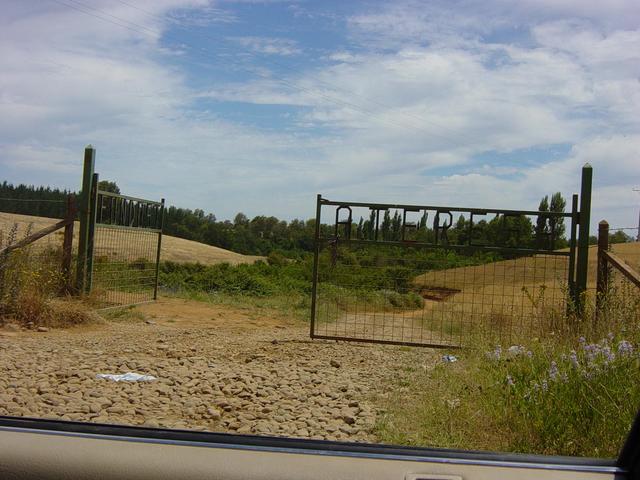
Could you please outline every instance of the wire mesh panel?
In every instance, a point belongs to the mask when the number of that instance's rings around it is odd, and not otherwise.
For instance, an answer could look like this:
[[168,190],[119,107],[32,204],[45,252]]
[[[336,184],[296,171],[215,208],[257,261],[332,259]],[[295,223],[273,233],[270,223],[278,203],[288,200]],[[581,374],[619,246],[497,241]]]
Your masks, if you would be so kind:
[[640,308],[640,242],[632,241],[633,237],[623,233],[625,229],[612,228],[607,232],[612,232],[609,236],[609,241],[619,242],[608,245],[608,252],[613,255],[615,263],[606,258],[604,266],[607,271],[598,273],[605,276],[605,284],[601,286],[602,290],[598,299],[598,319],[600,323],[605,322],[609,328],[621,327],[630,328],[630,326],[640,322],[639,312]]
[[[314,267],[311,337],[318,338],[444,347],[461,346],[472,339],[475,332],[487,334],[509,341],[551,330],[564,316],[568,307],[575,263],[574,250],[562,234],[565,228],[561,221],[573,214],[556,213],[550,223],[548,213],[536,212],[484,211],[447,208],[367,204],[351,204],[320,200],[317,219],[317,248]],[[323,224],[323,208],[330,221]],[[480,214],[488,220],[478,220]]]
[[155,300],[157,292],[157,277],[162,224],[163,202],[154,202],[107,192],[98,191],[96,202],[96,220],[91,249],[92,259],[91,291],[102,307],[130,305]]

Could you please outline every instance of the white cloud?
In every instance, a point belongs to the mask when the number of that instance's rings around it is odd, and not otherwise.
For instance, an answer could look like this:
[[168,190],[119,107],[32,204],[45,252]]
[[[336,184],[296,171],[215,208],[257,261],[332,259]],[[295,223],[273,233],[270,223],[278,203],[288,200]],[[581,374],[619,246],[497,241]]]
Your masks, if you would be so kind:
[[[566,195],[578,190],[580,165],[589,160],[595,167],[594,215],[611,219],[611,224],[627,223],[634,197],[630,187],[640,182],[637,166],[640,149],[639,29],[630,22],[636,11],[623,2],[615,3],[626,19],[602,13],[605,23],[598,23],[598,6],[590,3],[584,12],[570,2],[548,3],[536,13],[533,4],[473,3],[390,3],[347,19],[352,46],[326,55],[324,65],[295,73],[269,68],[256,60],[257,77],[209,85],[194,91],[187,71],[166,60],[170,54],[161,40],[177,9],[183,9],[180,19],[198,18],[199,8],[215,8],[203,2],[172,0],[138,5],[147,12],[104,0],[97,8],[145,27],[131,30],[61,7],[32,11],[14,3],[0,25],[0,138],[0,167],[18,181],[38,180],[77,189],[83,145],[94,142],[98,149],[98,170],[133,194],[168,198],[168,202],[213,211],[220,217],[230,217],[238,210],[289,217],[313,215],[314,193],[347,199],[533,208],[542,195],[561,189]],[[199,105],[203,99],[292,106],[293,124],[276,132],[230,120]],[[295,40],[267,37],[236,37],[243,47],[262,54],[291,56],[304,49]],[[569,154],[525,164],[518,161],[518,151],[558,144],[572,145]],[[506,163],[478,162],[473,158],[486,151],[513,152],[515,160]],[[517,40],[495,33],[515,27]],[[185,58],[193,49],[187,45],[182,51]]]

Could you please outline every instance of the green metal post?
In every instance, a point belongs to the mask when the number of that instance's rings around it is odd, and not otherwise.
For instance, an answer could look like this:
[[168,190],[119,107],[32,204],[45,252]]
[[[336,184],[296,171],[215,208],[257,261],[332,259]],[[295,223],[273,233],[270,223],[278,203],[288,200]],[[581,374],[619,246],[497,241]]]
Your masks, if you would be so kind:
[[573,312],[579,301],[576,295],[576,267],[577,229],[579,221],[579,198],[577,194],[573,194],[572,198],[572,202],[570,231],[569,250],[568,281],[569,295],[569,299],[567,307],[567,314]]
[[588,264],[589,244],[589,236],[591,205],[592,185],[592,179],[593,173],[591,165],[587,163],[582,170],[580,201],[579,229],[576,276],[576,295],[578,312],[582,312],[584,307],[584,297],[587,287]]
[[90,198],[89,231],[87,244],[85,289],[84,293],[89,294],[92,288],[93,272],[95,237],[96,230],[97,210],[99,175],[94,173],[92,181]]
[[314,256],[312,285],[311,312],[310,333],[310,337],[314,339],[315,333],[316,312],[317,292],[318,274],[320,250],[320,229],[321,215],[322,197],[320,193],[317,196],[316,215],[314,241]]
[[87,258],[89,231],[90,208],[92,184],[95,165],[95,150],[90,144],[85,148],[84,157],[82,187],[78,203],[79,209],[79,233],[78,254],[76,274],[76,291],[81,294],[85,292],[85,278]]
[[156,265],[155,272],[154,297],[153,295],[154,300],[157,300],[158,293],[159,271],[159,266],[161,255],[161,251],[163,228],[164,216],[165,200],[163,197],[161,200],[159,225],[156,225],[159,227],[157,247]]
[[599,221],[598,230],[597,266],[596,287],[596,318],[600,318],[607,294],[609,290],[609,270],[605,254],[609,249],[609,223],[605,220]]

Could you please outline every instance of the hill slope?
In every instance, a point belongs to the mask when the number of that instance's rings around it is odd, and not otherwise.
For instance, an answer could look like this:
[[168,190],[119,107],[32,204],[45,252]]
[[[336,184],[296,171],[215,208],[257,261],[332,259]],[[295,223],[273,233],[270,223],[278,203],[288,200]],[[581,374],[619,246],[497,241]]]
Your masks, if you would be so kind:
[[[264,257],[244,255],[217,247],[208,245],[193,241],[165,235],[162,240],[161,259],[167,261],[172,261],[181,263],[196,262],[208,265],[223,263],[235,264],[252,263]],[[59,220],[50,218],[4,213],[0,212],[0,231],[6,237],[14,224],[18,224],[18,238],[22,238],[31,224],[31,233],[57,222]],[[39,243],[46,242],[55,242],[55,245],[61,245],[62,230],[55,234],[38,241]],[[145,254],[134,251],[128,252],[128,257],[136,258]],[[74,233],[74,244],[77,245],[78,222]],[[104,234],[115,236],[115,230]]]

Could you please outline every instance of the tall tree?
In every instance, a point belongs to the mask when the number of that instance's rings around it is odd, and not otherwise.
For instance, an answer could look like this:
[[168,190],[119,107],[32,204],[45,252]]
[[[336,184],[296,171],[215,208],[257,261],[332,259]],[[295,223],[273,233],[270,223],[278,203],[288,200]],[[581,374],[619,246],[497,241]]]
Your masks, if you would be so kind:
[[120,189],[116,183],[117,182],[106,180],[101,180],[98,184],[98,189],[104,191],[112,193],[119,194],[121,193]]
[[389,210],[385,210],[384,217],[383,215],[383,220],[380,226],[381,234],[382,239],[387,240],[391,240],[391,218]]
[[[565,230],[564,219],[563,217],[554,217],[550,219],[550,229],[554,234],[554,248],[560,248],[564,239]],[[566,202],[561,193],[562,192],[557,192],[552,195],[549,210],[550,212],[563,213],[565,212]]]

